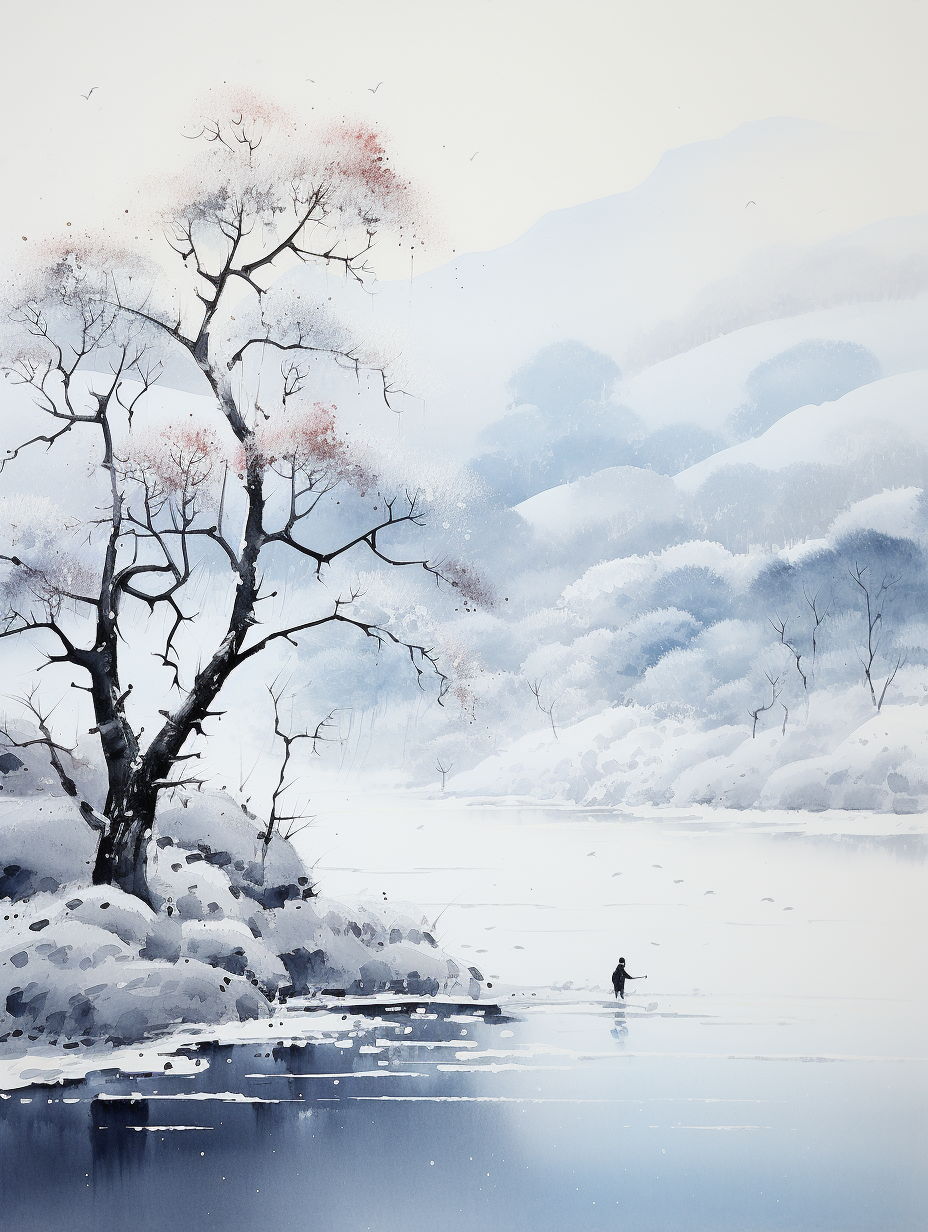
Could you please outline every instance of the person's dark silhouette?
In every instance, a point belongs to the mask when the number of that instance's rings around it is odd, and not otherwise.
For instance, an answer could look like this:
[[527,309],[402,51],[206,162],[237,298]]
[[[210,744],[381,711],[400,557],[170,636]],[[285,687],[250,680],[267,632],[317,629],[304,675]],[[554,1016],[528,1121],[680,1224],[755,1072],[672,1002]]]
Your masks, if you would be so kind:
[[625,967],[625,959],[620,957],[618,965],[612,975],[612,981],[616,999],[621,996],[624,1001],[624,989],[626,979],[632,979],[647,978],[647,976],[639,977],[630,976]]

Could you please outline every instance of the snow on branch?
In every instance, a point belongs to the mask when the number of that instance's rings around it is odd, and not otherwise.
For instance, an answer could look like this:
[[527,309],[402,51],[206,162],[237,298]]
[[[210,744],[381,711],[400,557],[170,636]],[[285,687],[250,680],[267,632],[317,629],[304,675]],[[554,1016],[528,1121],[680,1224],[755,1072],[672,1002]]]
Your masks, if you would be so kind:
[[99,586],[99,569],[77,554],[66,549],[63,540],[77,532],[81,525],[46,498],[29,495],[15,494],[0,499],[0,561],[9,567],[0,570],[0,616],[8,626],[15,623],[14,615],[56,612],[64,600],[94,605]]

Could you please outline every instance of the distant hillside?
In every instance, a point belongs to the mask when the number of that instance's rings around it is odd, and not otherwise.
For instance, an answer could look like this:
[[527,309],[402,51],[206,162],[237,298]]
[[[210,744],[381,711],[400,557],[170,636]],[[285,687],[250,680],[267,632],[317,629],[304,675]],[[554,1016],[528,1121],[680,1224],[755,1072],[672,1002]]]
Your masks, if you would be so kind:
[[852,235],[842,236],[808,248],[791,245],[775,245],[752,256],[734,276],[714,282],[702,289],[677,319],[663,322],[641,335],[624,350],[621,360],[626,370],[639,371],[732,332],[758,323],[790,318],[839,305],[911,299],[928,289],[928,215],[878,223]]
[[771,120],[745,125],[727,136],[667,153],[645,182],[630,192],[548,214],[517,241],[493,252],[465,255],[418,278],[378,286],[372,308],[373,318],[406,334],[413,378],[407,388],[428,393],[426,413],[409,427],[430,442],[467,454],[477,431],[503,414],[508,403],[507,378],[543,345],[571,338],[608,354],[626,371],[638,370],[734,329],[841,304],[913,295],[928,285],[928,228],[924,219],[884,221],[859,212],[855,186],[885,174],[878,139],[793,120]]
[[695,492],[709,477],[726,467],[754,466],[764,470],[775,471],[799,464],[850,464],[875,451],[911,457],[918,453],[928,456],[928,371],[923,370],[886,378],[855,390],[834,402],[799,408],[780,419],[761,436],[730,447],[678,474],[675,481],[682,492]]

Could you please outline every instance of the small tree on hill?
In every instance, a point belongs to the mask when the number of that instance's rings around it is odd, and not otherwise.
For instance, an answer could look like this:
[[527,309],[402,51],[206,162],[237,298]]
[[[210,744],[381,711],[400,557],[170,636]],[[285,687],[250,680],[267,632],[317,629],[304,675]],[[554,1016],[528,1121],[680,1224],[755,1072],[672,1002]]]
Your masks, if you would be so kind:
[[900,582],[900,577],[884,576],[878,587],[868,581],[867,577],[869,566],[861,566],[856,562],[848,570],[849,575],[862,594],[867,625],[867,645],[857,653],[864,673],[864,677],[874,706],[880,712],[888,689],[906,660],[904,653],[897,654],[889,669],[878,699],[876,692],[874,677],[877,658],[883,638],[884,627],[883,614],[893,588]]
[[[382,229],[408,230],[413,222],[413,193],[392,169],[376,133],[347,125],[304,141],[287,118],[253,101],[207,122],[199,134],[200,153],[162,224],[169,248],[161,266],[140,249],[105,243],[99,236],[46,247],[11,308],[19,339],[5,359],[8,378],[29,388],[48,424],[8,449],[3,468],[44,448],[72,448],[81,434],[90,436],[107,483],[104,508],[88,480],[88,511],[81,528],[90,548],[67,554],[64,526],[41,551],[35,543],[7,554],[0,638],[39,634],[50,639],[47,661],[82,673],[73,684],[88,691],[109,782],[105,803],[79,802],[83,816],[101,835],[92,879],[147,899],[146,854],[160,792],[197,780],[186,771],[228,679],[244,664],[307,631],[342,626],[407,653],[419,681],[434,672],[440,700],[449,683],[434,649],[365,617],[355,586],[329,597],[323,587],[312,611],[263,606],[265,571],[288,566],[284,554],[321,580],[335,563],[366,557],[372,565],[415,568],[477,600],[479,587],[467,567],[398,553],[396,535],[423,525],[425,498],[417,488],[386,483],[370,456],[340,433],[333,409],[312,397],[313,379],[320,363],[374,372],[387,402],[392,391],[385,364],[333,316],[328,298],[273,282],[286,259],[337,271],[363,284],[374,238]],[[134,606],[166,617],[153,647],[175,690],[158,730],[143,740],[126,711],[134,685],[120,671],[123,649],[138,633],[124,614]],[[198,369],[208,410],[179,422],[157,416],[156,385],[166,365],[180,355]],[[191,589],[207,576],[220,599],[231,588],[220,625],[197,617]],[[60,750],[41,714],[39,728],[58,768]],[[182,641],[192,627],[197,636],[193,666],[183,657]]]

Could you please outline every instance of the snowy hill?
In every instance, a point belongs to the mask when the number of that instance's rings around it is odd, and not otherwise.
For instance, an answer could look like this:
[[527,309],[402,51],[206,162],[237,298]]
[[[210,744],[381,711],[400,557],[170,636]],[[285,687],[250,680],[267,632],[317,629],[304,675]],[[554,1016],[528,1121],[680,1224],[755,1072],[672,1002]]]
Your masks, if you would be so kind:
[[[520,404],[481,433],[474,468],[502,503],[513,505],[533,524],[544,519],[541,508],[560,497],[534,498],[580,482],[594,503],[593,490],[585,481],[597,472],[618,467],[646,469],[664,475],[688,474],[677,486],[690,492],[721,468],[778,457],[777,465],[847,462],[887,443],[881,426],[865,430],[864,421],[875,416],[880,426],[886,412],[906,440],[920,440],[918,372],[928,371],[928,296],[844,306],[747,327],[668,359],[631,378],[616,381],[616,366],[608,356],[572,341],[546,347],[512,377],[509,387]],[[815,446],[804,444],[806,420],[816,422]],[[871,490],[901,481],[889,470]],[[831,418],[808,409],[841,405]],[[902,483],[922,483],[922,475],[908,472]],[[608,496],[600,520],[612,518]],[[675,516],[672,498],[664,519]],[[642,485],[628,473],[623,482]],[[773,437],[765,434],[782,420]],[[855,487],[851,499],[865,495]],[[572,508],[580,493],[571,491]]]
[[[820,538],[777,551],[731,552],[714,542],[696,541],[595,563],[565,589],[554,606],[523,621],[522,662],[510,692],[531,681],[540,695],[534,717],[526,709],[523,732],[451,779],[449,789],[464,796],[526,796],[588,805],[707,804],[734,808],[867,810],[905,815],[928,810],[928,763],[925,758],[928,646],[924,601],[928,564],[928,509],[921,489],[909,487],[875,493],[840,513]],[[559,491],[526,502],[544,512],[567,500]],[[574,560],[590,529],[575,521]],[[877,617],[869,633],[873,654],[868,664],[867,612]],[[496,683],[493,698],[496,708],[508,694]],[[863,668],[872,667],[872,689]],[[594,478],[615,480],[613,471]]]
[[[928,457],[928,369],[883,378],[822,406],[804,406],[786,415],[760,436],[722,450],[671,478],[640,467],[613,467],[539,493],[514,508],[540,539],[582,551],[584,541],[600,546],[602,532],[613,539],[649,525],[668,525],[693,514],[688,502],[710,478],[729,468],[756,467],[765,471],[790,473],[789,468],[852,468],[864,459],[887,472],[873,483],[877,490],[893,482],[894,458],[904,460],[895,471],[901,484],[920,481],[920,474],[912,475],[910,470]],[[844,504],[839,490],[833,514]],[[861,494],[847,488],[848,497]],[[809,534],[822,528],[809,526]]]
[[467,450],[475,432],[502,413],[508,400],[505,385],[510,373],[540,348],[559,339],[575,338],[614,357],[622,367],[641,369],[732,329],[841,304],[913,296],[928,285],[928,230],[923,219],[886,221],[856,209],[854,185],[870,175],[881,158],[878,140],[799,121],[771,120],[745,125],[727,136],[667,153],[649,178],[633,191],[546,215],[519,240],[494,252],[463,256],[421,277],[379,286],[373,305],[374,317],[407,330],[412,364],[432,375],[425,421],[415,416],[415,430],[454,449]]
[[908,299],[844,305],[744,327],[658,363],[617,383],[613,398],[633,410],[650,429],[689,420],[711,430],[722,429],[727,418],[744,399],[744,385],[751,372],[767,360],[809,340],[845,341],[866,348],[876,359],[883,377],[928,367],[928,294]]
[[562,485],[538,494],[516,506],[515,511],[543,538],[571,538],[594,526],[607,523],[619,531],[628,530],[648,519],[667,520],[675,514],[678,501],[672,480],[649,470],[633,467],[615,467],[602,470],[573,484]]
[[694,492],[715,472],[726,466],[752,465],[767,470],[779,470],[792,465],[841,463],[848,464],[870,452],[889,449],[907,452],[913,445],[928,451],[928,369],[886,378],[855,390],[836,401],[819,406],[806,406],[787,414],[759,437],[725,449],[677,475],[675,482],[682,491]]

